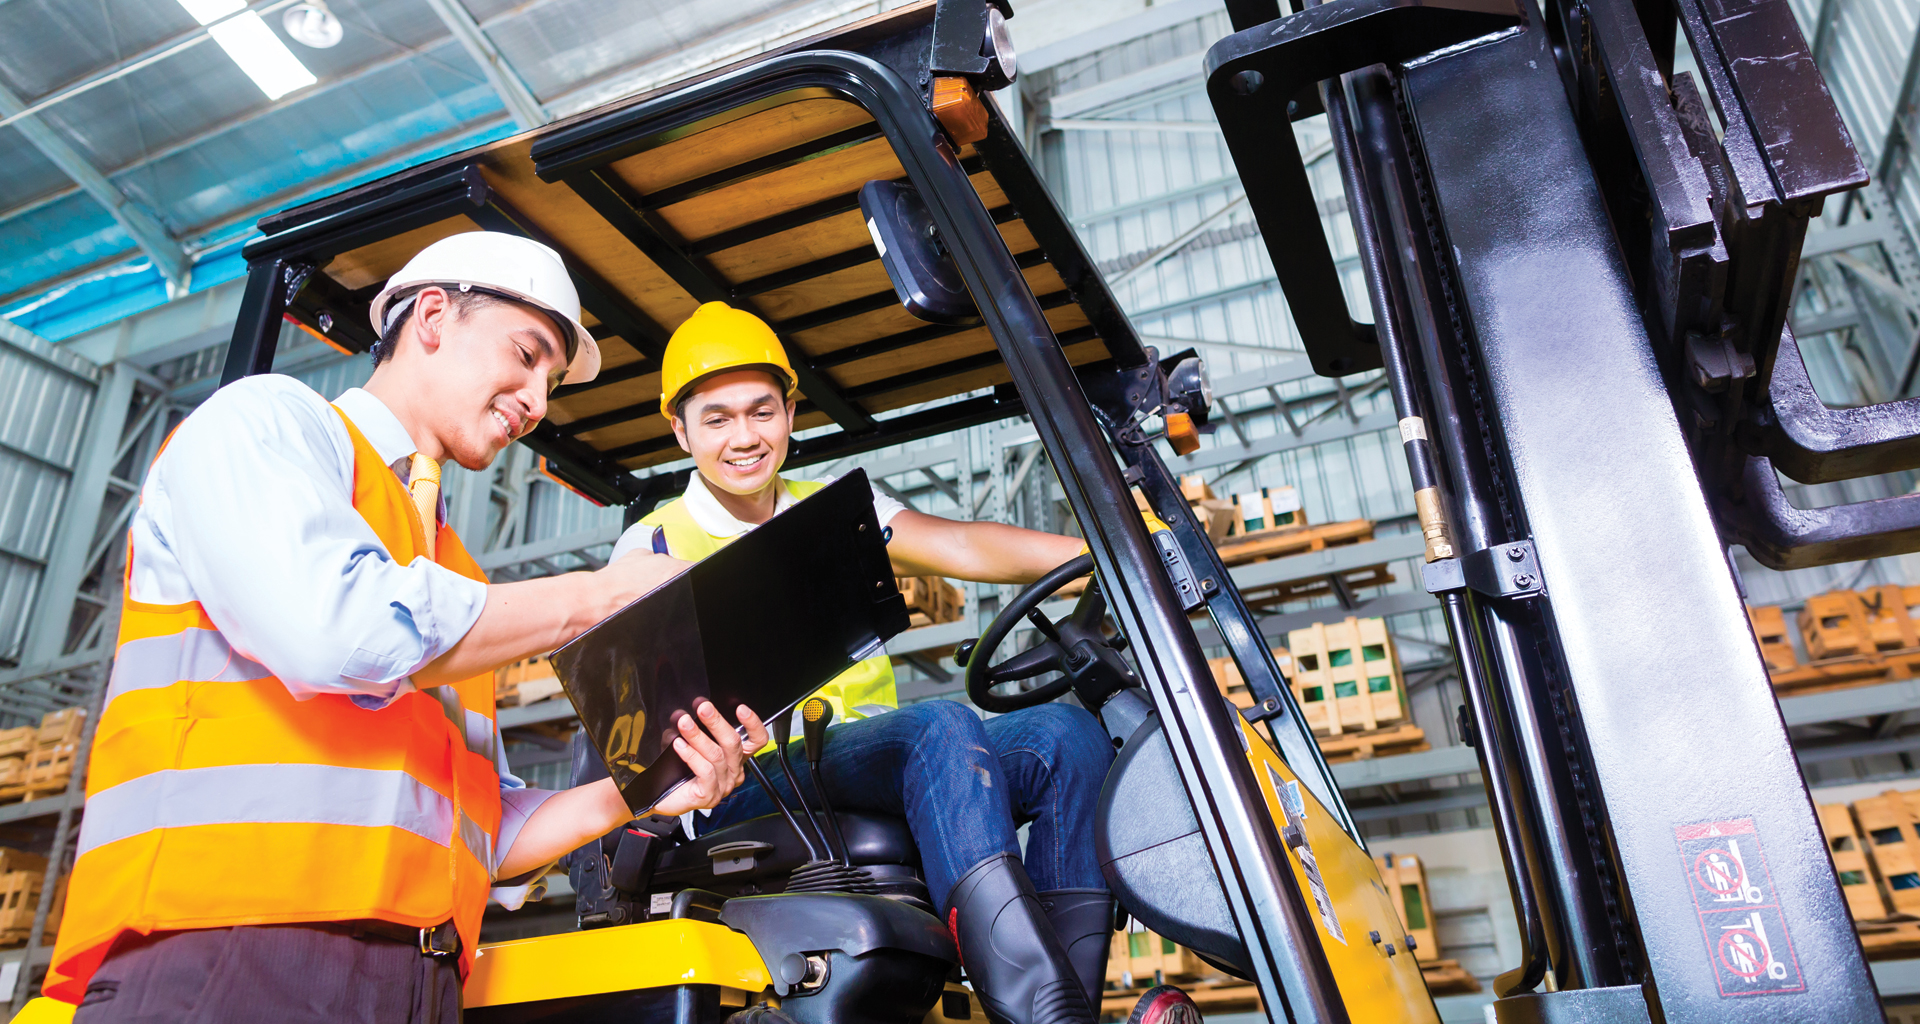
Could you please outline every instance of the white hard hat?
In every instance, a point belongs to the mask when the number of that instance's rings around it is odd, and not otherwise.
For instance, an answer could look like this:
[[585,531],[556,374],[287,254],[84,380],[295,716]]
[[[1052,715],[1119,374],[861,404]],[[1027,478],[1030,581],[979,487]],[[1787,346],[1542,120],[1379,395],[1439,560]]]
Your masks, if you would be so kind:
[[[428,245],[390,278],[371,306],[371,318],[375,333],[384,336],[389,303],[397,293],[423,285],[456,285],[496,292],[542,309],[571,328],[575,349],[562,383],[577,384],[592,380],[598,373],[601,361],[597,344],[580,320],[580,306],[577,291],[558,253],[538,241],[502,232],[474,231],[452,235]],[[393,312],[403,313],[405,305]]]

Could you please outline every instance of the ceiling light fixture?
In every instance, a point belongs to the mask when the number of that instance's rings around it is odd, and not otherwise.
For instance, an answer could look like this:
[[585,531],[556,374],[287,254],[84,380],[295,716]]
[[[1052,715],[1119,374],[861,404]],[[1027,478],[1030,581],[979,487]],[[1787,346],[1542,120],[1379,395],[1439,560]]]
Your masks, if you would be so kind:
[[323,0],[309,0],[288,9],[283,18],[283,27],[289,37],[310,48],[323,49],[335,46],[342,40],[344,32],[342,23],[329,9]]
[[179,0],[183,8],[207,29],[209,35],[263,91],[269,100],[276,100],[289,93],[316,83],[316,78],[255,11],[246,10],[245,0]]

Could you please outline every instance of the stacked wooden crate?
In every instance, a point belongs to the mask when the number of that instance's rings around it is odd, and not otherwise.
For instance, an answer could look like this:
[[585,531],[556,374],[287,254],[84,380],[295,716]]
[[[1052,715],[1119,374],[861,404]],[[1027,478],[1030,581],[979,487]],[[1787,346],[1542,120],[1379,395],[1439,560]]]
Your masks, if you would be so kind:
[[45,714],[39,727],[30,726],[0,731],[0,803],[51,796],[65,791],[70,780],[86,713],[80,708],[69,708]]
[[[1182,495],[1200,527],[1217,546],[1238,524],[1238,510],[1232,502],[1219,499],[1201,475],[1182,476],[1180,483]],[[1136,488],[1133,492],[1137,507],[1144,512],[1149,510],[1149,504],[1143,492]]]
[[[1346,687],[1303,683],[1300,667],[1286,647],[1272,650],[1281,670],[1287,676],[1325,758],[1334,763],[1431,749],[1421,729],[1407,720],[1403,698],[1396,698],[1400,710],[1390,719],[1382,719],[1388,708],[1378,692],[1365,694],[1375,712],[1375,726],[1369,730],[1359,718],[1347,723],[1338,733],[1331,727],[1336,716],[1327,705],[1351,699],[1338,696],[1329,702],[1328,693],[1345,693]],[[1256,702],[1232,656],[1210,659],[1208,663],[1218,690],[1238,709],[1252,708]],[[1389,677],[1398,694],[1405,692],[1396,657],[1390,661],[1394,669]],[[1324,665],[1333,659],[1328,657],[1316,657],[1314,664]],[[1364,645],[1360,657],[1362,669],[1368,667]],[[1359,695],[1359,681],[1354,681],[1354,693]],[[1374,676],[1363,680],[1374,686]],[[1343,624],[1334,625],[1335,637]],[[1265,722],[1256,727],[1265,733]],[[1369,671],[1378,672],[1377,662]]]
[[1308,525],[1297,489],[1291,486],[1277,486],[1234,495],[1231,500],[1234,512],[1226,534],[1229,538],[1246,536],[1290,528],[1303,528]]
[[[43,887],[47,865],[46,858],[14,849],[0,847],[0,947],[17,947],[27,941]],[[66,877],[62,876],[58,881],[42,939],[43,945],[51,944],[64,910]]]
[[563,687],[557,678],[548,658],[541,656],[527,659],[504,666],[496,670],[495,694],[497,707],[513,707],[531,704],[558,696],[563,692]]
[[1888,791],[1879,796],[1844,804],[1819,805],[1817,811],[1838,881],[1868,959],[1908,958],[1920,952],[1920,827],[1920,792]]
[[957,621],[964,615],[964,596],[958,588],[939,576],[896,578],[896,583],[906,603],[910,616],[910,627],[919,627]]
[[1260,1003],[1256,986],[1214,968],[1190,950],[1148,930],[1135,921],[1128,930],[1114,933],[1108,959],[1106,987],[1099,1009],[1102,1015],[1118,1015],[1124,1020],[1145,990],[1159,984],[1177,983],[1205,1013],[1222,1013],[1258,1010]]
[[1808,693],[1920,677],[1920,591],[1920,587],[1886,585],[1858,590],[1835,591],[1807,598],[1792,624],[1801,642],[1797,650],[1783,609],[1777,606],[1750,607],[1748,612],[1775,690],[1782,695]]
[[1411,723],[1400,662],[1384,618],[1347,618],[1340,623],[1320,624],[1289,632],[1287,646],[1291,661],[1290,683],[1304,716],[1330,762],[1427,749],[1423,731]]
[[1476,992],[1482,990],[1479,981],[1460,966],[1457,960],[1440,958],[1438,944],[1433,925],[1432,906],[1423,864],[1417,856],[1387,852],[1374,858],[1376,867],[1402,921],[1409,947],[1414,953],[1430,991],[1437,995]]

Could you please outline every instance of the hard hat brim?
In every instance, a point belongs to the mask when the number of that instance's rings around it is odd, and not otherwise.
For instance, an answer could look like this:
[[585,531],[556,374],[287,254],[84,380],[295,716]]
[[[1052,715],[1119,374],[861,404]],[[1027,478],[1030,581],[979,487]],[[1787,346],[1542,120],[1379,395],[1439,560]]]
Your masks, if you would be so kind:
[[[584,383],[595,379],[601,367],[601,357],[597,343],[584,324],[520,290],[491,284],[473,283],[473,287],[500,294],[541,311],[556,320],[567,324],[573,332],[575,341],[574,352],[561,383],[567,385]],[[379,335],[388,304],[395,295],[415,287],[458,285],[466,282],[451,282],[440,279],[405,280],[391,280],[373,302],[370,309],[370,317],[375,333]]]
[[718,376],[739,371],[761,371],[769,374],[783,385],[783,397],[791,399],[797,390],[797,383],[784,368],[772,363],[748,363],[717,368],[694,378],[680,388],[670,401],[663,402],[660,411],[662,415],[671,418],[676,415],[679,407],[689,395],[704,383]]

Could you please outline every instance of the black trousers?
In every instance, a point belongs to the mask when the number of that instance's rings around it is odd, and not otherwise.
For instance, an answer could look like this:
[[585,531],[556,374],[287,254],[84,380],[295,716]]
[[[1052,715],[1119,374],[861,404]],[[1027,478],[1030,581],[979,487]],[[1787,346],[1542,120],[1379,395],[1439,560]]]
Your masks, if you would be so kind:
[[124,938],[118,942],[94,975],[74,1018],[75,1024],[347,1024],[457,1024],[461,1017],[461,985],[456,957],[427,957],[412,946],[383,938],[361,937],[296,924],[179,931]]

